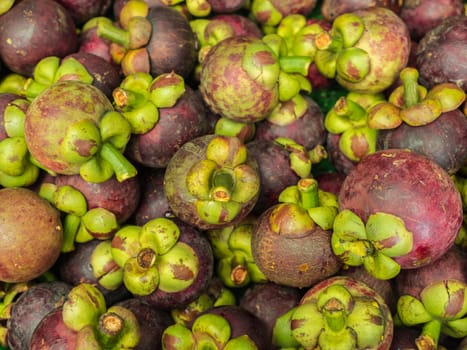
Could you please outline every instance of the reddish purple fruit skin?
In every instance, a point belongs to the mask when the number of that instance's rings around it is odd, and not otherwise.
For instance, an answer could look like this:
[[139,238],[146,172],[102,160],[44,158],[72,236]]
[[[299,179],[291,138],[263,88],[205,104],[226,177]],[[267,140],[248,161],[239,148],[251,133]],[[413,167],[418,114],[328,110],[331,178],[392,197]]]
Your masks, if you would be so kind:
[[105,60],[105,58],[89,53],[83,51],[79,51],[65,57],[64,60],[70,57],[77,60],[86,68],[88,72],[93,78],[92,84],[101,90],[107,97],[112,98],[112,91],[121,84],[121,76],[115,65]]
[[113,1],[111,0],[55,0],[68,10],[77,25],[81,25],[91,18],[99,16],[104,16],[110,8]]
[[194,67],[197,59],[196,36],[190,26],[188,19],[180,12],[172,7],[164,6],[150,7],[147,19],[152,23],[152,32],[150,41],[146,47],[149,53],[151,66],[150,73],[154,76],[173,71],[185,78],[188,78]]
[[55,0],[21,0],[6,13],[0,17],[0,57],[3,63],[13,72],[24,75],[31,76],[35,66],[42,58],[49,56],[63,57],[76,51],[78,44],[78,36],[73,19],[68,11]]
[[419,71],[419,80],[425,86],[430,88],[437,84],[447,82],[451,82],[456,84],[467,92],[467,16],[462,15],[450,17],[444,20],[436,27],[428,32],[419,42],[416,54],[416,67]]
[[45,316],[40,322],[34,331],[32,337],[30,350],[41,350],[45,349],[50,350],[75,350],[76,346],[76,337],[77,333],[66,326],[63,320],[61,308],[57,308]]
[[59,307],[63,304],[68,293],[72,289],[71,285],[62,281],[51,281],[31,285],[28,289],[19,296],[17,300],[13,302],[10,316],[7,321],[7,326],[8,332],[7,337],[8,347],[11,349],[29,349],[32,336],[34,330],[40,322],[43,317],[53,310]]
[[400,148],[407,148],[424,155],[436,162],[450,174],[456,173],[464,164],[467,157],[467,119],[463,113],[458,109],[444,113],[434,121],[426,125],[413,127],[405,123],[394,129],[382,130],[378,133],[377,149]]
[[261,140],[257,139],[246,144],[249,153],[256,159],[259,169],[260,181],[261,185],[258,200],[253,208],[252,213],[259,215],[267,209],[277,203],[281,191],[288,186],[296,185],[300,177],[290,168],[290,159],[288,151],[283,147],[273,141],[267,140]]
[[467,252],[461,250],[454,245],[441,257],[435,261],[429,264],[414,270],[402,270],[394,280],[395,284],[395,290],[399,296],[408,294],[413,296],[416,298],[420,298],[420,293],[425,287],[442,280],[455,279],[467,284]]
[[442,22],[446,18],[464,14],[464,0],[405,0],[400,12],[400,16],[406,24],[409,30],[412,39],[418,41],[430,30],[434,28]]
[[352,12],[363,9],[376,6],[385,7],[393,11],[398,14],[401,8],[401,0],[323,0],[321,7],[321,12],[324,18],[325,19],[332,22],[335,18],[342,14]]
[[161,217],[172,217],[173,215],[164,192],[164,187],[163,183],[164,179],[164,169],[148,168],[144,168],[139,176],[141,182],[142,192],[138,207],[133,216],[134,221],[136,225],[141,226],[154,218]]
[[80,175],[57,175],[55,179],[55,184],[59,186],[69,185],[80,191],[85,196],[89,210],[95,208],[103,208],[112,212],[116,217],[118,222],[121,224],[131,217],[139,204],[141,193],[140,183],[137,177],[133,177],[120,182],[113,176],[110,179],[100,183],[93,183],[85,181]]
[[243,8],[247,8],[249,1],[247,0],[209,0],[207,1],[211,7],[211,11],[214,13],[232,13],[236,11],[240,10]]
[[59,257],[63,239],[63,231],[59,211],[35,192],[26,188],[18,187],[0,189],[0,236],[0,281],[14,283],[21,282],[27,282],[37,278],[50,269]]
[[339,271],[342,265],[341,261],[333,252],[331,246],[331,233],[322,229],[317,225],[312,228],[295,232],[282,232],[278,233],[273,231],[271,222],[278,225],[295,219],[286,205],[282,206],[282,210],[275,211],[279,204],[266,209],[257,219],[251,239],[252,256],[258,267],[270,281],[284,285],[301,288],[309,287],[333,275]]
[[[312,98],[305,96],[305,100],[307,104],[307,109],[303,115],[295,119],[291,122],[285,125],[281,125],[275,124],[267,119],[259,121],[256,125],[255,139],[266,140],[272,141],[279,137],[285,137],[293,140],[304,147],[309,150],[313,149],[316,145],[324,144],[327,133],[323,123],[324,118],[323,113],[318,104]],[[287,108],[287,103],[285,103],[283,108]],[[290,107],[292,107],[294,103],[290,103]]]
[[340,210],[349,209],[356,213],[365,223],[371,214],[383,212],[395,215],[403,220],[407,229],[413,233],[413,249],[407,254],[395,259],[403,269],[417,268],[436,260],[444,254],[453,244],[462,223],[462,201],[459,193],[454,183],[446,171],[430,159],[413,151],[402,149],[389,149],[371,154],[361,160],[345,179],[338,197]]
[[159,108],[159,119],[153,128],[146,133],[142,134],[133,134],[126,148],[126,154],[129,158],[146,167],[157,168],[165,168],[172,157],[182,145],[196,137],[204,135],[208,129],[208,124],[205,106],[200,95],[192,89],[187,86],[185,92],[173,107]]
[[326,148],[328,155],[330,161],[337,172],[343,176],[345,176],[356,166],[357,162],[351,160],[340,150],[339,143],[342,134],[337,134],[327,133],[326,140]]
[[294,307],[298,304],[303,294],[302,289],[277,284],[270,282],[265,283],[259,283],[251,285],[242,296],[239,302],[239,306],[245,309],[255,315],[266,323],[271,338],[277,318],[284,314]]
[[248,17],[241,15],[233,13],[227,13],[225,14],[219,14],[212,17],[212,20],[219,20],[224,22],[230,25],[233,29],[236,35],[248,35],[260,38],[264,35],[263,34],[257,23]]

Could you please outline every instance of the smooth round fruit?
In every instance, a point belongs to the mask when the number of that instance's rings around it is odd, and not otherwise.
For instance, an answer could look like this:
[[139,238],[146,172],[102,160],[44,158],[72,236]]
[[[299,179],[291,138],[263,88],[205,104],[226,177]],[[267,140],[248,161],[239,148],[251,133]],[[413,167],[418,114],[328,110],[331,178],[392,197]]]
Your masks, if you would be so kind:
[[38,277],[50,269],[59,256],[63,239],[62,228],[59,211],[33,191],[25,188],[5,188],[0,190],[0,237],[0,281],[15,283],[29,281]]

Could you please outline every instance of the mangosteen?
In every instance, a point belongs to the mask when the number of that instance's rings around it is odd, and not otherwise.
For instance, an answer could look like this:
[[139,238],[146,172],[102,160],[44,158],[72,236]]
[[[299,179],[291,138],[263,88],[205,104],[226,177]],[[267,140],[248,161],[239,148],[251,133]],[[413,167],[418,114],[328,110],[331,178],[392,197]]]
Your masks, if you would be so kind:
[[41,59],[50,56],[63,57],[76,51],[78,47],[78,36],[75,23],[71,15],[58,1],[50,0],[37,1],[33,0],[16,1],[14,6],[0,17],[0,57],[3,63],[10,71],[27,76],[31,76],[35,66]]
[[29,189],[20,187],[0,188],[0,200],[3,204],[0,209],[0,280],[11,283],[31,281],[45,273],[54,265],[60,254],[63,238],[63,229],[59,211],[35,192]]
[[10,315],[7,321],[7,340],[9,349],[31,349],[31,339],[34,331],[43,318],[50,312],[60,308],[63,304],[72,286],[65,282],[57,280],[55,281],[41,282],[32,285],[15,300],[11,306]]
[[247,150],[246,146],[238,137],[206,134],[193,139],[183,144],[170,160],[164,174],[164,189],[169,206],[176,217],[190,225],[204,230],[225,227],[240,222],[249,214],[256,203],[260,190],[260,177],[256,160]]
[[439,25],[427,32],[419,42],[416,53],[416,66],[419,71],[421,83],[428,88],[440,83],[449,82],[454,83],[465,91],[467,91],[467,66],[466,62],[467,52],[467,16],[462,15],[445,18]]

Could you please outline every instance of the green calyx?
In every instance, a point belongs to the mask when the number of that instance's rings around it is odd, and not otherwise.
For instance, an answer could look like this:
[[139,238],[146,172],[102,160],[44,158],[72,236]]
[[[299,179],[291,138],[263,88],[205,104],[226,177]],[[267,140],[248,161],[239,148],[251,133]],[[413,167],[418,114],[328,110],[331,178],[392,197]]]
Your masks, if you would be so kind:
[[218,276],[227,287],[236,288],[243,287],[251,282],[258,283],[266,282],[266,278],[257,266],[253,258],[251,248],[251,240],[253,229],[253,222],[246,221],[234,226],[230,226],[219,229],[207,230],[208,237],[212,245],[214,255],[218,262],[217,267]]
[[102,38],[117,44],[128,50],[141,48],[148,44],[152,30],[152,26],[149,20],[146,18],[149,10],[149,6],[143,2],[135,0],[130,0],[121,8],[119,16],[119,26],[107,21],[97,21],[97,35]]
[[114,262],[111,252],[111,239],[106,239],[95,246],[90,258],[90,264],[94,276],[98,281],[99,285],[103,286],[106,290],[115,290],[121,286],[123,282],[123,270]]
[[219,315],[210,313],[206,313],[196,317],[192,325],[191,329],[184,325],[176,323],[165,329],[162,336],[162,344],[165,349],[182,349],[207,350],[234,349],[257,350],[257,346],[247,335],[243,335],[232,338],[232,330],[228,321],[223,317]]
[[345,209],[337,214],[334,221],[331,243],[333,251],[344,263],[350,266],[358,266],[363,265],[368,272],[375,278],[386,280],[397,276],[400,270],[400,265],[393,259],[409,253],[412,249],[413,245],[413,236],[411,232],[407,230],[403,221],[399,218],[391,214],[380,212],[375,213],[369,216],[366,224],[355,214],[351,210]]
[[173,107],[185,91],[185,81],[181,76],[173,72],[161,74],[153,78],[149,73],[140,72],[136,72],[126,76],[121,83],[113,92],[113,99],[117,108],[131,125],[131,133],[136,134],[144,134],[151,130],[157,123],[159,119],[159,109]]
[[75,348],[78,350],[93,349],[131,349],[136,347],[140,341],[140,326],[136,317],[131,310],[119,305],[115,305],[102,312],[97,319],[85,324],[80,328],[76,330],[76,344]]
[[400,296],[397,302],[397,316],[403,325],[421,327],[421,332],[416,341],[417,346],[421,346],[421,344],[432,344],[433,348],[437,348],[441,333],[456,338],[462,338],[467,336],[467,288],[466,284],[458,280],[443,280],[433,283],[424,288],[420,293],[419,298],[409,295],[404,295]]
[[26,99],[20,98],[11,102],[5,107],[3,115],[3,127],[6,133],[7,137],[0,141],[0,185],[4,187],[22,187],[32,185],[37,179],[39,175],[39,168],[32,162],[28,147],[24,137],[24,131],[25,113],[30,103]]
[[197,199],[196,203],[197,211],[201,218],[208,223],[219,223],[221,219],[226,222],[231,221],[240,213],[243,204],[250,202],[258,195],[259,187],[259,177],[256,169],[249,165],[246,146],[239,138],[220,135],[216,135],[207,145],[205,157],[193,165],[186,176],[186,186],[191,195]]
[[89,120],[83,120],[69,126],[61,146],[61,154],[68,162],[80,164],[80,174],[82,178],[89,182],[99,183],[108,180],[113,174],[120,183],[137,175],[137,169],[123,154],[131,135],[131,127],[127,120],[119,113],[115,111],[109,111],[102,116],[98,125]]
[[387,101],[375,106],[369,110],[369,120],[368,124],[373,128],[384,129],[390,129],[395,128],[403,122],[411,126],[422,126],[430,123],[437,119],[441,114],[454,110],[460,107],[466,98],[465,92],[454,83],[443,83],[435,85],[429,91],[422,85],[418,83],[419,73],[416,68],[406,67],[400,73],[400,77],[402,84],[393,90],[389,96]]
[[[251,13],[255,19],[262,18],[261,24],[267,28],[273,28],[279,24],[283,17],[281,13],[273,4],[270,0],[253,0],[251,6]],[[263,15],[266,14],[266,16]]]
[[64,219],[64,234],[62,246],[62,252],[69,252],[75,250],[75,243],[83,243],[95,239],[102,240],[112,238],[119,227],[115,214],[108,210],[100,207],[89,209],[87,204],[87,200],[83,194],[77,189],[69,185],[57,186],[50,183],[45,183],[41,185],[39,192],[40,196],[49,201],[56,208],[65,214]]
[[242,57],[242,66],[244,70],[252,80],[269,90],[275,88],[279,78],[280,70],[279,62],[277,57],[267,44],[261,41],[256,41],[248,45]]
[[338,77],[342,80],[352,82],[358,82],[362,80],[369,74],[370,68],[370,59],[367,52],[355,46],[364,32],[364,24],[361,18],[356,15],[351,13],[339,15],[334,21],[330,31],[324,31],[318,34],[315,38],[315,44],[318,49],[315,55],[314,60],[319,71],[324,75],[330,78]]
[[164,218],[156,218],[149,221],[142,226],[131,225],[125,226],[116,232],[112,240],[111,254],[114,260],[123,270],[123,282],[130,292],[136,295],[149,295],[157,289],[167,292],[177,292],[185,289],[191,285],[197,276],[199,268],[199,260],[192,248],[187,244],[179,241],[180,232],[178,227],[172,220]]
[[[371,112],[384,104],[385,100],[380,94],[372,94],[350,93],[345,96],[341,96],[327,113],[325,117],[324,124],[327,131],[334,134],[340,134],[339,143],[339,149],[349,160],[357,162],[364,157],[376,151],[376,144],[378,133],[378,128],[372,123]],[[388,118],[384,118],[384,122],[388,123]]]
[[62,312],[63,320],[66,326],[74,331],[78,331],[82,328],[89,325],[97,325],[99,318],[107,309],[105,299],[101,291],[93,285],[86,283],[81,283],[71,289],[67,296],[67,300],[63,304]]
[[69,57],[61,58],[57,56],[48,56],[41,59],[35,66],[32,77],[27,79],[24,85],[24,94],[27,99],[30,100],[34,99],[37,95],[51,85],[62,80],[75,80],[91,84],[94,80],[93,76],[88,71],[86,67],[73,57]]
[[[318,188],[318,182],[313,178],[301,178],[296,185],[286,187],[279,195],[278,202],[286,204],[292,204],[296,206],[296,210],[292,210],[291,214],[296,211],[301,213],[303,227],[300,232],[308,226],[312,228],[316,224],[324,230],[330,230],[333,226],[334,220],[337,213],[337,197],[331,193],[323,191]],[[276,220],[276,215],[271,215],[271,226],[279,233],[281,225],[272,225]],[[299,224],[299,220],[295,220],[295,213],[293,221],[297,221],[295,225]]]
[[[384,314],[378,302],[371,298],[353,295],[345,285],[333,284],[326,288],[312,301],[301,304],[292,310],[289,316],[290,331],[288,343],[295,341],[301,346],[306,348],[337,349],[376,348],[384,339],[385,329]],[[294,338],[291,342],[290,335]],[[282,339],[287,340],[287,336]]]

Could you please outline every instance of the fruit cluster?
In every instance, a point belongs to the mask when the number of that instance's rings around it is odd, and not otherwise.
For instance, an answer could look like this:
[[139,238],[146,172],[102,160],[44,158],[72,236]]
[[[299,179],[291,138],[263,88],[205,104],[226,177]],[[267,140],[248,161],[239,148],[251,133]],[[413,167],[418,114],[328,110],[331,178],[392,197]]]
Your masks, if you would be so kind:
[[12,350],[46,349],[237,350],[374,349],[462,350],[467,348],[467,4],[464,0],[374,1],[320,0],[2,0],[0,8],[0,348]]

